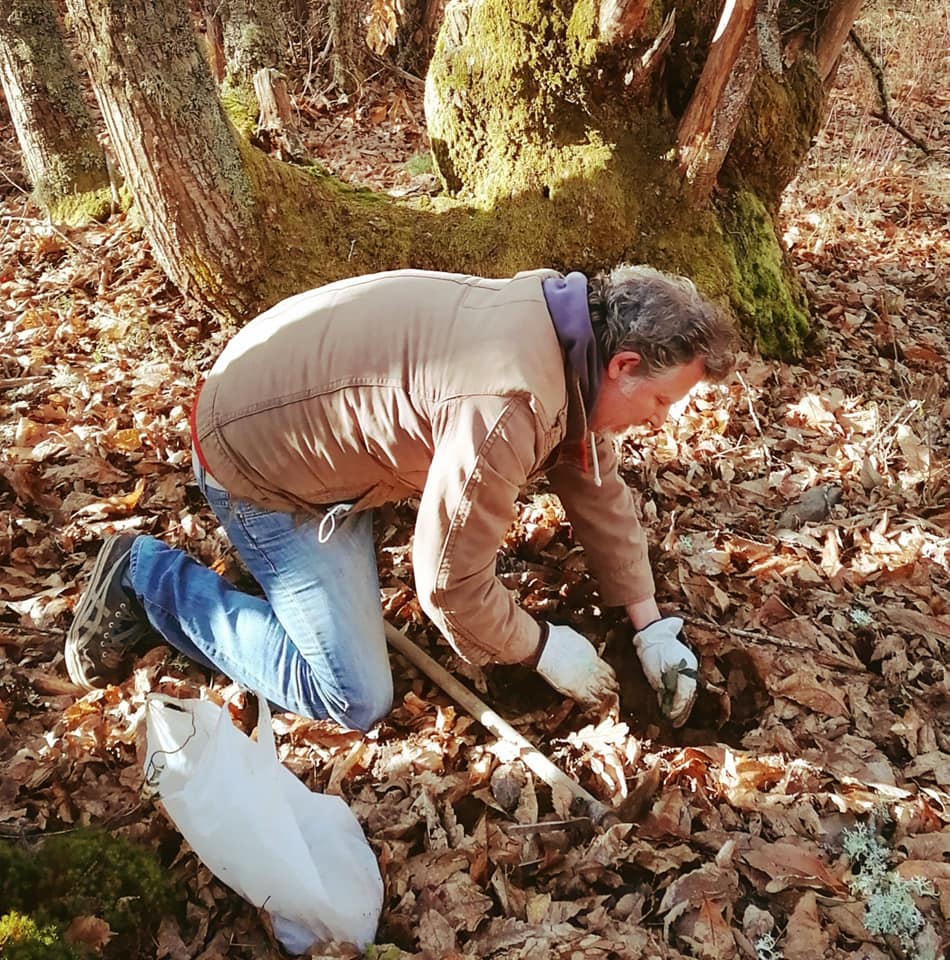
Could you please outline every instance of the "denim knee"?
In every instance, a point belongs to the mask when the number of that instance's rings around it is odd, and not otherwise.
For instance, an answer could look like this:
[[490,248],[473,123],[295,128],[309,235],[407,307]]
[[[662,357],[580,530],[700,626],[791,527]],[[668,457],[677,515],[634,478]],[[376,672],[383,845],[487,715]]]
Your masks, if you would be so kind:
[[375,723],[387,715],[391,711],[393,702],[393,691],[391,683],[386,690],[367,691],[365,696],[351,702],[345,706],[332,705],[328,708],[331,719],[347,729],[363,732],[370,730]]

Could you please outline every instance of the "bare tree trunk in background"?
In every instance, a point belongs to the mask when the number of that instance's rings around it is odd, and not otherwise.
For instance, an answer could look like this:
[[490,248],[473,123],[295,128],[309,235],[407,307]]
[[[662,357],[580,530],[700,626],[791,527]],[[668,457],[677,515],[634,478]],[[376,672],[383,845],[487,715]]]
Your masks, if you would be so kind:
[[351,0],[327,0],[326,9],[330,48],[330,77],[333,87],[347,95],[354,93],[367,76],[367,64],[368,54],[361,15],[362,3]]
[[157,260],[177,287],[188,293],[193,276],[201,278],[203,289],[193,291],[198,298],[237,317],[244,314],[254,300],[250,293],[261,267],[255,196],[235,134],[222,109],[207,63],[199,48],[188,11],[178,0],[68,0],[68,6],[118,160],[143,218]]
[[213,21],[221,24],[223,52],[226,69],[222,93],[235,121],[248,137],[257,135],[262,145],[284,159],[303,158],[303,148],[289,96],[286,77],[282,71],[288,44],[287,18],[278,0],[213,0]]
[[53,219],[70,221],[101,217],[110,211],[108,166],[91,117],[82,96],[77,71],[66,49],[50,0],[0,0],[0,77],[22,153],[26,173],[34,189],[34,198]]
[[434,49],[437,34],[443,15],[446,0],[405,0],[402,4],[403,11],[399,19],[392,50],[389,54],[397,66],[423,79]]
[[252,86],[254,75],[261,69],[282,69],[286,44],[285,22],[276,0],[215,0],[214,9],[220,16],[223,27],[224,50],[227,67],[227,81],[234,86]]
[[842,49],[865,0],[836,0],[826,14],[819,29],[816,53],[819,71],[823,81],[828,82],[833,78],[833,74],[839,60]]
[[289,43],[294,44],[306,43],[311,37],[312,33],[311,18],[316,15],[313,4],[308,0],[276,0],[278,7],[278,15],[282,18],[284,25],[284,33]]

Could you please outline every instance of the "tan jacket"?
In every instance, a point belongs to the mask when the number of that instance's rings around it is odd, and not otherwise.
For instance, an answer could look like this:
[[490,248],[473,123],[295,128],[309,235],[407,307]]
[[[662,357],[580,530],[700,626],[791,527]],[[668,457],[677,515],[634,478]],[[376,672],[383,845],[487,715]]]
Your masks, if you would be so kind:
[[472,662],[518,662],[534,653],[541,629],[495,577],[496,552],[513,518],[516,498],[530,480],[546,472],[553,490],[560,496],[607,604],[627,604],[653,595],[653,581],[632,495],[618,475],[612,442],[596,443],[603,485],[566,451],[581,450],[588,431],[574,373],[568,370],[542,294],[542,279],[555,273],[543,270],[502,280],[408,270],[347,279],[285,300],[245,326],[226,347],[201,390],[195,415],[196,440],[212,476],[234,496],[270,509],[318,513],[327,504],[355,501],[360,510],[421,493],[413,545],[413,569],[420,603],[459,654]]

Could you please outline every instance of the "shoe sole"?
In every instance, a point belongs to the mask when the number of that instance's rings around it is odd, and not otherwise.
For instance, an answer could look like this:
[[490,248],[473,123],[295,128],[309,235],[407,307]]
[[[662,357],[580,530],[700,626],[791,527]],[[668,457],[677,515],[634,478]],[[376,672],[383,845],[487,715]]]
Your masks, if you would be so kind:
[[114,562],[115,558],[111,556],[110,545],[123,534],[111,534],[104,541],[90,575],[87,589],[75,611],[73,621],[68,631],[64,650],[67,672],[72,682],[88,691],[99,689],[87,677],[78,646],[80,638],[77,634],[77,627],[85,620],[89,610],[95,600],[92,588],[108,565]]

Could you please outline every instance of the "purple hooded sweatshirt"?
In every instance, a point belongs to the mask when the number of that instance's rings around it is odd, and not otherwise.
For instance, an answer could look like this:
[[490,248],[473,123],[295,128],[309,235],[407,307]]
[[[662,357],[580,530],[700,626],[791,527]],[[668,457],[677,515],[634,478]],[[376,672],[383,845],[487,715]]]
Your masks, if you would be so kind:
[[589,417],[595,402],[605,370],[605,365],[600,346],[592,328],[587,301],[588,278],[580,272],[572,272],[564,277],[549,277],[542,281],[543,291],[558,339],[572,367],[577,374],[585,411]]

